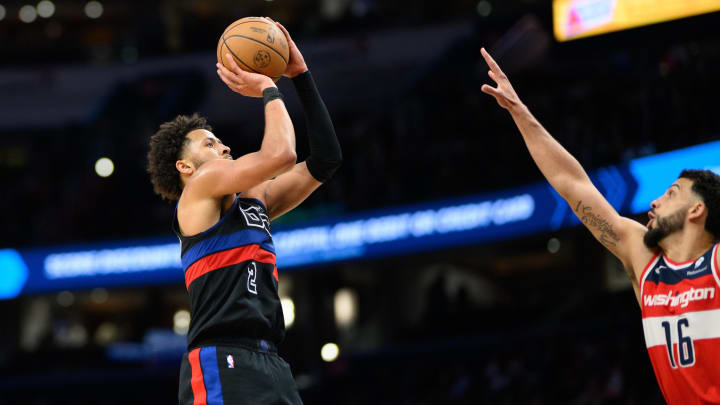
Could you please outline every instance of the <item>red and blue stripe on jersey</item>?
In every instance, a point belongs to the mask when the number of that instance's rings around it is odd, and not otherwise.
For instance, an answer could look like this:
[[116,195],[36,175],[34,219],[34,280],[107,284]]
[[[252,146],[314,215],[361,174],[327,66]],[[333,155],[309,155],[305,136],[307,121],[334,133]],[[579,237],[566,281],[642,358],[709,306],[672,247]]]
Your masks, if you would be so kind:
[[229,234],[223,234],[199,241],[191,247],[183,254],[181,259],[185,274],[186,287],[188,290],[194,280],[212,271],[250,260],[254,260],[258,262],[272,264],[274,268],[273,274],[276,280],[278,279],[275,250],[271,240],[265,231],[252,229],[243,229]]
[[641,282],[641,302],[644,334],[649,354],[659,385],[668,404],[720,404],[720,349],[720,275],[717,254],[720,245],[715,245],[699,258],[679,264],[662,255],[655,255],[643,272]]
[[197,235],[186,236],[180,231],[176,213],[173,223],[173,229],[181,243],[181,260],[184,271],[186,287],[190,297],[191,324],[188,333],[188,347],[212,346],[221,344],[232,346],[238,339],[249,338],[266,340],[278,344],[284,336],[284,319],[278,292],[278,277],[275,252],[266,208],[260,200],[237,197],[215,225]]

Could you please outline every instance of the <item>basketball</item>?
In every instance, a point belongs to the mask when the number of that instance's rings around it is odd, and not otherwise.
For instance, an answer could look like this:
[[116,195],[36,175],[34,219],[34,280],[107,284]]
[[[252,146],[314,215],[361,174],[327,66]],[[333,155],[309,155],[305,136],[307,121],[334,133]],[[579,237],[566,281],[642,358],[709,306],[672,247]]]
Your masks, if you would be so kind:
[[222,34],[217,45],[217,61],[229,69],[230,65],[226,59],[226,54],[230,53],[239,67],[245,71],[263,74],[271,78],[275,81],[279,80],[286,68],[289,57],[289,47],[284,34],[270,21],[261,17],[247,17],[236,21],[229,25]]

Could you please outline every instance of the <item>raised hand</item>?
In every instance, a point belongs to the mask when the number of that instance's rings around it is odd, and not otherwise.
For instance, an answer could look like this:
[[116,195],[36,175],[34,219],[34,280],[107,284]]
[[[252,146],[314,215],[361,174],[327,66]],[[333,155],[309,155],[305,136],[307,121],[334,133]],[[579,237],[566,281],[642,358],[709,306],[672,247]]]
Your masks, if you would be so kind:
[[266,88],[275,86],[274,82],[268,77],[262,74],[247,72],[239,68],[230,53],[227,53],[225,59],[230,65],[230,69],[225,68],[222,64],[217,63],[217,72],[222,81],[233,91],[249,97],[262,97],[262,91]]
[[488,76],[497,83],[497,87],[493,87],[485,83],[481,88],[481,91],[494,97],[500,106],[509,110],[516,106],[521,105],[521,101],[512,86],[509,80],[495,61],[484,48],[481,48],[481,53],[490,68]]
[[287,77],[292,78],[307,71],[308,69],[303,57],[298,48],[292,39],[289,33],[283,25],[274,21],[268,17],[264,17],[276,25],[285,35],[289,48],[289,59],[287,67],[283,75]]

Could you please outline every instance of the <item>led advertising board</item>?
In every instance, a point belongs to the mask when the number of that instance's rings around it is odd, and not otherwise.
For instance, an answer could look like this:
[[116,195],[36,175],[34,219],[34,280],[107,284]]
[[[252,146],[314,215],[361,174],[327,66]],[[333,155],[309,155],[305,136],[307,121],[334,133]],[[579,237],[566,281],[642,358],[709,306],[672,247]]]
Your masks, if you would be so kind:
[[720,0],[553,0],[553,22],[555,38],[559,41],[565,41],[617,31],[711,12],[720,11]]
[[[273,227],[278,269],[282,272],[347,261],[385,257],[505,240],[580,224],[567,204],[545,181],[527,186],[455,199],[398,207],[394,207],[308,222],[288,227]],[[70,289],[87,289],[97,287],[116,287],[183,282],[179,243],[175,237],[159,238],[22,250],[0,249],[0,299],[10,299],[20,295]],[[598,169],[590,173],[590,178],[614,208],[624,215],[647,211],[651,201],[663,193],[684,168],[710,169],[720,173],[720,141],[632,160],[625,164]]]

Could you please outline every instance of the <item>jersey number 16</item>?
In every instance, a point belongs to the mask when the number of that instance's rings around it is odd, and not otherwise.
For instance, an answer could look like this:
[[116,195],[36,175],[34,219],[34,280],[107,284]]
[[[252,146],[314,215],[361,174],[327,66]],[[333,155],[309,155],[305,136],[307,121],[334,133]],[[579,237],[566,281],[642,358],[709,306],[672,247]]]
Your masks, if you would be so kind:
[[[691,366],[695,363],[693,342],[691,338],[687,336],[684,336],[684,332],[689,326],[689,320],[682,318],[676,321],[674,326],[670,321],[665,321],[661,323],[665,333],[667,350],[670,364],[673,368],[677,368],[678,362],[681,367],[687,367]],[[677,349],[678,358],[676,363],[673,347],[672,333],[675,325],[678,338]]]

